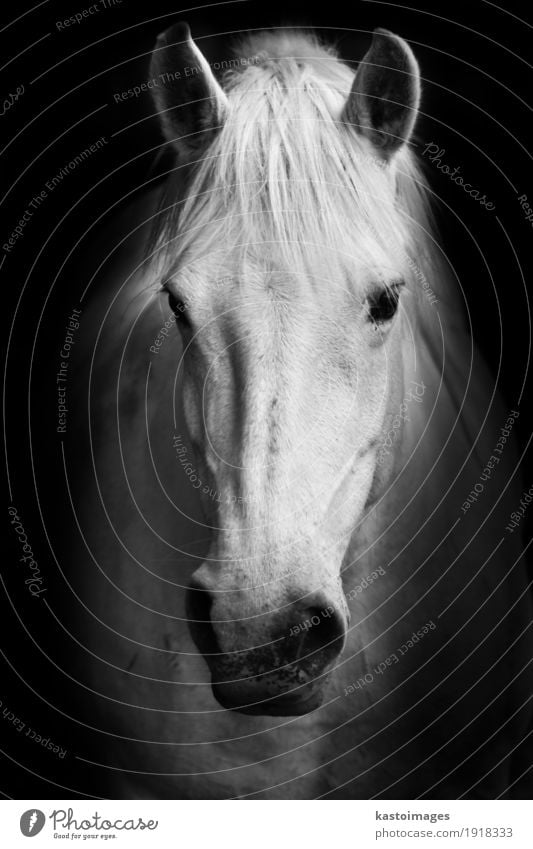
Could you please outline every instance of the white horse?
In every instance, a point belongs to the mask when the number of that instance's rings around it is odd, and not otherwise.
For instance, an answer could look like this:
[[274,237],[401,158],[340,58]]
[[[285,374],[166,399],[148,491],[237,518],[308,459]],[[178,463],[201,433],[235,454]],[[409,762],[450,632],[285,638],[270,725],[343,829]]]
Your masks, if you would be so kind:
[[420,71],[406,42],[379,29],[356,74],[318,41],[302,33],[260,34],[241,45],[240,59],[219,83],[183,23],[159,37],[150,74],[165,136],[178,158],[165,188],[138,201],[118,223],[109,259],[101,248],[100,286],[81,322],[85,340],[78,375],[80,419],[72,441],[73,457],[90,450],[75,494],[80,531],[71,546],[72,580],[87,610],[79,627],[79,675],[96,696],[87,695],[89,724],[102,729],[103,746],[89,758],[112,783],[114,796],[149,798],[338,798],[491,797],[526,794],[531,691],[531,606],[518,536],[504,527],[520,496],[510,431],[520,410],[504,410],[468,333],[453,274],[438,245],[427,209],[427,191],[409,144],[419,105]]

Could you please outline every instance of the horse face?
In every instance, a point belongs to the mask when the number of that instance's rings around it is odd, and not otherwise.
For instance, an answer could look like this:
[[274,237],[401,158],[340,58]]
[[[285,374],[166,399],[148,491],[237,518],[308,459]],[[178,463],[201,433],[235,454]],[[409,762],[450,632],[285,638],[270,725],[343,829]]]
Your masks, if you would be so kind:
[[[352,534],[368,503],[376,480],[377,452],[393,387],[400,386],[401,338],[398,316],[403,280],[394,260],[375,245],[373,263],[344,262],[332,287],[322,285],[329,272],[327,258],[312,271],[288,267],[278,258],[234,248],[185,263],[166,285],[183,339],[183,392],[185,416],[200,475],[213,539],[208,558],[194,574],[188,596],[192,635],[210,667],[214,694],[223,706],[248,713],[297,715],[317,708],[324,698],[325,683],[343,647],[349,615],[341,582],[341,566]],[[417,81],[415,61],[406,45],[394,36],[381,34],[367,55],[340,117],[347,124],[361,126],[362,144],[390,159],[411,130],[418,92],[404,85],[405,67]],[[181,64],[195,60],[204,77],[203,114],[188,117],[213,130],[230,106],[185,29],[166,35],[166,43],[182,38]],[[400,82],[375,76],[375,67],[400,65]],[[376,95],[388,102],[403,97],[406,109],[373,108]],[[394,180],[384,174],[380,186],[394,205]],[[215,104],[212,116],[206,115],[206,96]],[[198,103],[198,74],[191,97]],[[178,132],[192,136],[190,122]],[[191,156],[191,141],[179,153]]]
[[[335,298],[288,273],[253,270],[244,281],[227,278],[222,291],[197,284],[189,298],[184,274],[171,285],[171,298],[189,305],[181,331],[184,343],[183,386],[185,415],[202,482],[207,516],[215,531],[209,558],[195,574],[190,600],[195,639],[209,659],[221,703],[229,705],[258,702],[263,713],[266,697],[275,696],[267,712],[309,710],[319,702],[326,674],[341,651],[348,619],[340,577],[341,564],[355,524],[364,512],[375,476],[376,462],[391,386],[400,385],[400,318],[398,314],[401,282],[395,275],[385,283],[382,270],[371,276],[360,268],[353,272],[368,276],[360,298],[342,289]],[[223,685],[224,680],[244,679],[244,683]],[[294,691],[289,699],[278,698],[283,691]]]

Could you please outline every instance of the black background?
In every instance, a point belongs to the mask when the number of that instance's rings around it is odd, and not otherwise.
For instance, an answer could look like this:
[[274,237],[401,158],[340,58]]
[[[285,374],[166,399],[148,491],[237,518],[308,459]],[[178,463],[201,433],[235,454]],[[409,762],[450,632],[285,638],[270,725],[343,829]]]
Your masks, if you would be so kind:
[[[496,205],[494,212],[484,208],[426,160],[426,170],[433,190],[443,203],[438,214],[444,243],[459,278],[476,340],[490,364],[508,409],[521,407],[516,428],[524,455],[522,466],[524,489],[533,483],[533,467],[527,452],[530,428],[528,411],[530,334],[528,288],[532,223],[526,221],[517,198],[525,192],[531,199],[528,100],[532,83],[526,62],[531,58],[531,29],[522,20],[524,4],[507,3],[504,11],[486,2],[413,3],[411,8],[392,3],[329,0],[321,4],[237,2],[188,9],[157,0],[148,4],[124,0],[60,32],[55,23],[91,5],[88,1],[58,3],[52,0],[31,11],[31,4],[2,5],[2,99],[24,84],[25,93],[0,119],[2,146],[2,194],[10,192],[3,203],[2,244],[6,241],[31,199],[72,158],[103,135],[110,142],[69,175],[47,198],[25,229],[24,235],[5,258],[0,273],[9,353],[7,387],[7,452],[12,491],[6,490],[5,504],[15,503],[49,581],[48,601],[61,619],[61,606],[77,604],[64,591],[40,519],[41,499],[57,504],[55,534],[69,518],[61,493],[53,491],[57,446],[47,446],[52,434],[43,424],[55,401],[53,371],[61,329],[80,295],[81,269],[92,239],[104,238],[109,208],[169,167],[162,141],[149,93],[116,104],[112,95],[147,80],[149,56],[157,34],[179,18],[187,20],[201,49],[212,63],[228,58],[232,34],[250,29],[296,25],[312,26],[350,62],[359,60],[368,46],[373,28],[380,25],[408,39],[419,61],[423,79],[423,103],[415,140],[420,152],[432,141],[445,151],[441,160],[460,172]],[[69,750],[64,761],[23,737],[2,717],[2,772],[0,792],[15,798],[64,798],[82,794],[105,795],[105,776],[81,768],[74,755],[102,744],[73,719],[84,692],[60,670],[67,649],[65,636],[21,584],[14,565],[20,555],[8,526],[2,595],[4,633],[0,695],[3,705],[37,730]],[[29,447],[28,388],[32,354],[31,428],[34,464]],[[102,225],[87,231],[101,214]]]

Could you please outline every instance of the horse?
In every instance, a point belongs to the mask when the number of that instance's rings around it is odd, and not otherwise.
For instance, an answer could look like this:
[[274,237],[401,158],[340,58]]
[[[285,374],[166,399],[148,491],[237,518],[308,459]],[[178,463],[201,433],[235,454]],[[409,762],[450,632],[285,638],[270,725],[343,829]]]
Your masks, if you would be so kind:
[[151,87],[167,150],[174,156],[163,185],[150,186],[113,221],[97,252],[84,301],[76,350],[76,425],[65,442],[75,521],[69,552],[71,586],[76,595],[77,678],[84,691],[86,723],[101,740],[83,760],[119,798],[233,799],[508,798],[529,793],[527,741],[531,722],[531,603],[521,537],[504,529],[520,497],[512,430],[521,410],[506,408],[472,339],[455,270],[439,243],[430,191],[417,160],[413,133],[420,103],[421,76],[412,48],[398,35],[379,28],[356,71],[308,31],[280,29],[247,36],[236,56],[218,78],[183,23],[159,35],[151,60]]

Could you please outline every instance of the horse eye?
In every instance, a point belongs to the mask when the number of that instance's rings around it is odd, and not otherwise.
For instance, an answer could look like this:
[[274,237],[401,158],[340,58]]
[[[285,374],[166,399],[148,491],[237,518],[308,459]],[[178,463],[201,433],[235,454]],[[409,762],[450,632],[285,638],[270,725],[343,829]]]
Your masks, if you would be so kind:
[[190,323],[185,304],[179,299],[175,297],[173,293],[169,292],[168,297],[169,305],[176,318],[176,321],[186,327],[190,327]]
[[396,313],[398,306],[401,284],[396,284],[376,292],[369,296],[368,301],[369,306],[368,313],[370,320],[377,324],[381,324],[391,320]]

